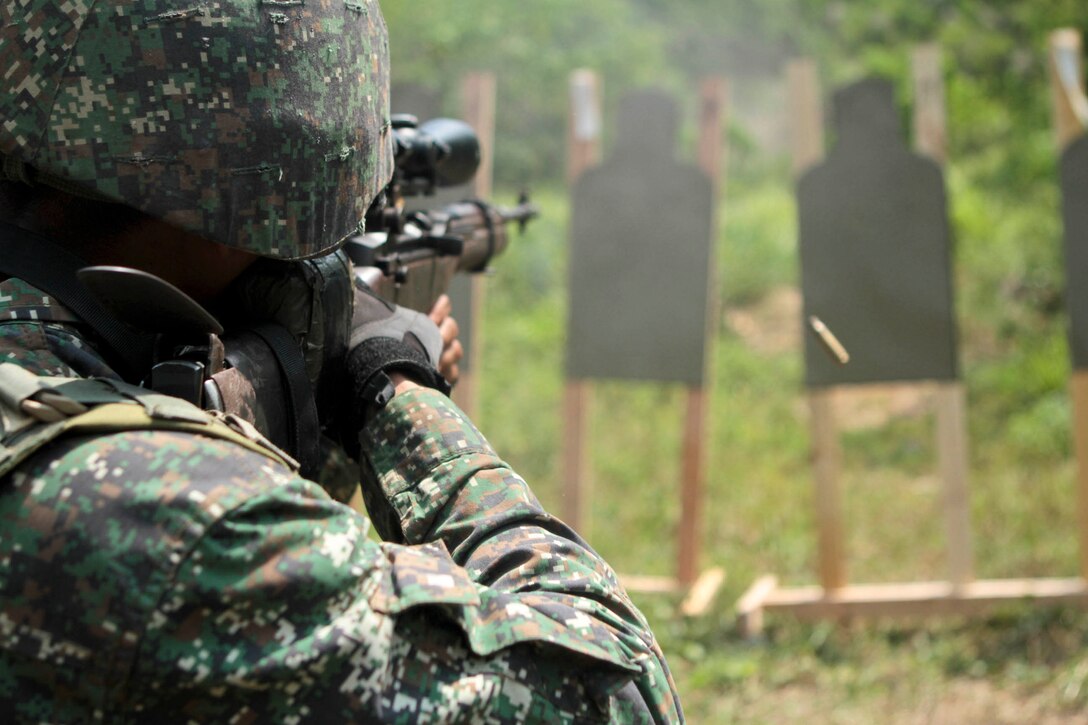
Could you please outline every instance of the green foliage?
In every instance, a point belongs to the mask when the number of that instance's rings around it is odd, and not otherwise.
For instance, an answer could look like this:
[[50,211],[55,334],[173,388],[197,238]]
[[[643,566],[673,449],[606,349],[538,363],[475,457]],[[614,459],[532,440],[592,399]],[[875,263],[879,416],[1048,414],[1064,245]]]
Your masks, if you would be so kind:
[[[495,263],[499,273],[489,281],[479,423],[552,511],[562,511],[561,458],[567,206],[562,189],[568,73],[581,65],[601,71],[609,105],[625,89],[650,82],[689,94],[698,75],[723,72],[739,82],[768,88],[781,80],[785,59],[806,53],[817,59],[826,90],[875,72],[895,80],[903,121],[910,119],[910,53],[919,42],[939,41],[944,52],[949,123],[949,192],[962,369],[968,389],[973,523],[979,577],[1071,576],[1077,568],[1061,225],[1045,53],[1047,33],[1064,25],[1085,25],[1083,1],[851,0],[607,0],[522,3],[471,0],[456,4],[386,0],[398,78],[456,89],[465,69],[499,70],[498,180],[513,189],[531,179],[544,216]],[[726,566],[730,580],[710,616],[693,622],[677,617],[672,598],[638,597],[673,665],[692,722],[884,722],[895,712],[905,721],[988,722],[1004,707],[1019,721],[1070,717],[1088,707],[1088,622],[1080,612],[1013,607],[985,621],[860,626],[806,625],[775,617],[765,640],[751,644],[736,637],[730,605],[756,577],[772,571],[788,584],[811,584],[815,575],[808,430],[798,342],[763,348],[724,321],[717,329],[712,374],[703,560]],[[644,575],[672,572],[683,392],[670,387],[603,384],[594,391],[590,465],[594,486],[591,541],[620,571]],[[932,416],[909,414],[843,435],[850,576],[856,581],[930,579],[944,576],[942,494],[937,476]],[[789,159],[772,150],[741,108],[729,128],[730,164],[717,256],[722,313],[754,310],[797,280],[795,213]],[[918,703],[995,700],[991,711],[929,711]]]

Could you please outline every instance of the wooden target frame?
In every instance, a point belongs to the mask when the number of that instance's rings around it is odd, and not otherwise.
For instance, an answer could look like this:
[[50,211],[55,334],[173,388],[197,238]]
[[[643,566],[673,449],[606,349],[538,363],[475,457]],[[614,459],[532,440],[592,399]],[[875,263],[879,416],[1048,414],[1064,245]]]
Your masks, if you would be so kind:
[[[1085,91],[1082,35],[1078,30],[1066,28],[1055,31],[1049,38],[1049,73],[1051,84],[1056,149],[1060,158],[1066,148],[1088,131],[1088,96]],[[1078,518],[1082,579],[1088,580],[1088,369],[1074,367],[1070,383],[1070,392],[1073,408],[1073,428],[1074,450],[1077,462]]]
[[[813,458],[814,495],[819,586],[781,588],[775,575],[765,575],[752,584],[735,606],[739,630],[750,637],[762,631],[765,612],[782,612],[806,619],[954,614],[979,614],[1005,603],[1030,600],[1038,604],[1088,603],[1088,419],[1088,371],[1076,371],[1072,384],[1077,419],[1075,433],[1080,471],[1080,531],[1082,546],[1082,577],[980,581],[975,579],[969,496],[969,472],[966,393],[963,381],[899,383],[893,387],[912,389],[929,398],[936,421],[936,438],[945,519],[947,580],[867,585],[850,584],[847,572],[840,479],[841,449],[835,414],[836,401],[862,387],[842,385],[808,390]],[[933,43],[916,48],[912,58],[915,103],[913,120],[916,150],[943,164],[947,161],[946,118],[940,48]],[[810,59],[792,61],[786,73],[793,122],[794,170],[796,177],[823,158],[824,141],[821,95],[816,66]],[[1067,30],[1051,38],[1051,69],[1055,84],[1055,104],[1059,138],[1067,142],[1071,129],[1083,130],[1076,108],[1088,124],[1088,102],[1075,100],[1069,90],[1069,72],[1056,69],[1057,51],[1068,54],[1073,40]],[[1074,74],[1079,89],[1083,82],[1079,66]],[[1079,63],[1079,35],[1074,54]]]
[[[699,616],[706,612],[724,581],[725,573],[719,566],[700,571],[702,516],[706,464],[707,390],[703,385],[688,385],[686,393],[680,472],[681,484],[681,511],[676,538],[676,575],[670,577],[635,575],[620,575],[621,582],[631,591],[686,594],[680,610],[687,616]],[[591,522],[588,513],[593,487],[586,456],[586,442],[589,436],[588,424],[593,398],[592,382],[588,379],[568,378],[565,385],[563,409],[565,429],[563,438],[564,520],[588,539]],[[571,74],[567,180],[571,188],[586,170],[601,162],[601,80],[595,72],[583,69]],[[721,138],[726,111],[727,83],[722,78],[708,77],[700,83],[700,124],[697,162],[711,180],[715,193],[715,200],[724,169],[725,149]],[[713,219],[711,229],[717,229],[717,219]],[[710,309],[718,309],[712,298]]]

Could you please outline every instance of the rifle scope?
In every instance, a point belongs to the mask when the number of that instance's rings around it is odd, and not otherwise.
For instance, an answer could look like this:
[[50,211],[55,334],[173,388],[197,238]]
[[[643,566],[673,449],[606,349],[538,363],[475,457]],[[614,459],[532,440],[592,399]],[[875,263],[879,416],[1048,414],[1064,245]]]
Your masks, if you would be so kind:
[[469,181],[475,174],[480,162],[480,145],[474,130],[465,122],[449,118],[436,118],[421,124],[416,117],[409,115],[394,115],[392,119],[395,148],[395,182],[403,196],[432,195],[436,188],[455,186]]

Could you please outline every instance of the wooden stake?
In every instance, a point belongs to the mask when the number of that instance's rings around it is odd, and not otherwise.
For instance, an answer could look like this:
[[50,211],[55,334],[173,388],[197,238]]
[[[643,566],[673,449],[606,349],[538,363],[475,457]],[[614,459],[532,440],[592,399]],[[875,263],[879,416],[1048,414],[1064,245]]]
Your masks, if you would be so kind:
[[834,389],[811,389],[808,394],[811,413],[811,436],[813,443],[813,464],[815,480],[815,502],[818,545],[818,564],[820,583],[826,591],[834,591],[847,585],[847,577],[845,563],[842,506],[840,487],[841,450],[834,415]]
[[[563,509],[565,521],[585,538],[589,538],[589,518],[586,511],[591,495],[591,482],[586,474],[586,438],[592,398],[592,390],[588,381],[569,379],[566,384],[564,399],[564,494]],[[599,78],[594,72],[583,69],[573,72],[570,81],[570,110],[568,134],[568,183],[572,188],[575,181],[590,167],[598,163],[600,158],[602,117],[600,100],[601,86]]]
[[[944,491],[944,509],[949,577],[953,587],[959,590],[973,580],[973,545],[969,493],[969,455],[965,391],[962,382],[946,382],[938,385],[936,391],[937,438],[936,442]],[[947,121],[941,51],[937,44],[928,44],[916,48],[912,57],[914,88],[914,137],[916,150],[929,156],[943,166],[947,161]]]
[[793,166],[795,178],[799,178],[807,169],[823,160],[824,156],[824,130],[823,109],[820,86],[816,64],[812,59],[804,58],[791,61],[787,67],[788,100],[791,123],[793,155]]
[[973,580],[973,546],[968,483],[969,474],[966,408],[966,396],[963,382],[940,383],[936,389],[937,403],[937,443],[940,468],[944,486],[947,550],[950,581],[957,590],[963,588]]
[[591,403],[591,390],[589,381],[570,379],[566,382],[563,410],[564,414],[563,439],[564,456],[563,475],[563,502],[562,509],[565,523],[572,527],[584,538],[589,539],[589,519],[586,508],[591,497],[590,482],[585,474],[586,466],[585,453],[586,447],[588,411]]
[[918,152],[929,156],[942,165],[947,162],[947,118],[941,48],[936,44],[927,44],[915,48],[912,57],[912,63],[914,90],[914,137],[915,147]]
[[[810,424],[815,488],[814,492],[818,548],[818,567],[820,581],[825,590],[834,590],[845,586],[847,582],[844,554],[841,495],[839,485],[841,450],[834,415],[834,388],[809,389]],[[795,178],[824,159],[824,133],[822,104],[816,64],[812,59],[802,58],[790,62],[787,68],[787,79]]]
[[706,393],[704,388],[689,387],[687,391],[686,408],[683,431],[681,489],[681,511],[677,551],[678,560],[677,575],[682,586],[689,586],[694,583],[698,574],[702,521],[701,515],[705,469],[705,444]]
[[718,199],[718,194],[725,175],[728,159],[728,147],[723,140],[723,128],[728,116],[727,98],[728,92],[728,82],[722,77],[706,77],[700,82],[700,110],[697,161],[700,167],[709,178],[714,186],[714,199]]
[[[681,515],[677,541],[677,576],[681,584],[686,587],[693,585],[698,575],[702,532],[703,489],[705,485],[706,449],[707,393],[705,387],[692,387],[687,390],[683,435],[681,467]],[[720,78],[706,78],[700,85],[700,131],[698,147],[698,163],[710,179],[715,192],[716,201],[724,162],[723,155],[722,133],[726,94],[726,82]],[[712,321],[717,306],[713,292],[708,296],[707,327],[705,333],[709,350],[715,326]],[[710,240],[711,251],[707,282],[708,289],[715,290],[714,240]],[[716,203],[711,229],[716,233]]]
[[1062,150],[1088,128],[1088,99],[1085,95],[1082,56],[1082,39],[1079,31],[1072,29],[1062,29],[1051,33],[1049,40],[1049,70],[1051,81],[1055,133],[1058,149]]
[[[481,158],[479,167],[473,181],[473,193],[477,198],[489,199],[492,193],[494,146],[494,125],[496,102],[496,79],[493,72],[473,72],[466,74],[462,82],[462,114],[464,119],[476,132],[480,142]],[[469,308],[472,319],[469,327],[471,336],[467,343],[467,350],[472,359],[460,379],[453,392],[453,400],[471,418],[476,418],[479,405],[478,362],[483,356],[482,318],[486,295],[486,280],[480,275],[472,275],[469,284]]]
[[602,113],[601,108],[601,83],[597,73],[582,68],[573,72],[570,81],[570,94],[571,110],[568,131],[568,169],[567,176],[568,184],[572,185],[582,174],[588,168],[599,163],[601,150]]

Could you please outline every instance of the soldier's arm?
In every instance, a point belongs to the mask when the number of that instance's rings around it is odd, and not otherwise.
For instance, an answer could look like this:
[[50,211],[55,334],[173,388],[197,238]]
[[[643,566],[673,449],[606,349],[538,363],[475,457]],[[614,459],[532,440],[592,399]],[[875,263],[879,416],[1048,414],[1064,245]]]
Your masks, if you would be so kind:
[[[172,477],[199,463],[202,475],[171,487],[198,487],[198,492],[178,495],[215,518],[198,529],[199,538],[180,559],[142,637],[130,695],[148,717],[180,712],[198,721],[225,721],[247,715],[261,721],[288,721],[293,714],[324,721],[455,722],[488,719],[523,722],[669,722],[683,719],[666,665],[646,625],[602,561],[541,508],[523,482],[503,464],[449,400],[431,390],[411,390],[397,396],[364,432],[374,467],[411,545],[377,544],[367,538],[368,520],[325,497],[317,487],[227,444],[209,443],[196,458],[169,469]],[[250,496],[225,493],[238,481],[249,481]]]
[[645,620],[618,583],[614,572],[575,532],[545,511],[524,481],[498,457],[484,437],[448,398],[395,376],[398,393],[390,409],[369,424],[361,435],[367,470],[375,477],[369,485],[368,505],[378,512],[379,530],[384,537],[411,543],[440,542],[474,581],[495,590],[518,594],[518,601],[557,621],[583,615],[604,626],[606,632],[631,658],[641,663],[642,675],[635,679],[640,698],[662,720],[682,718],[667,664]]

